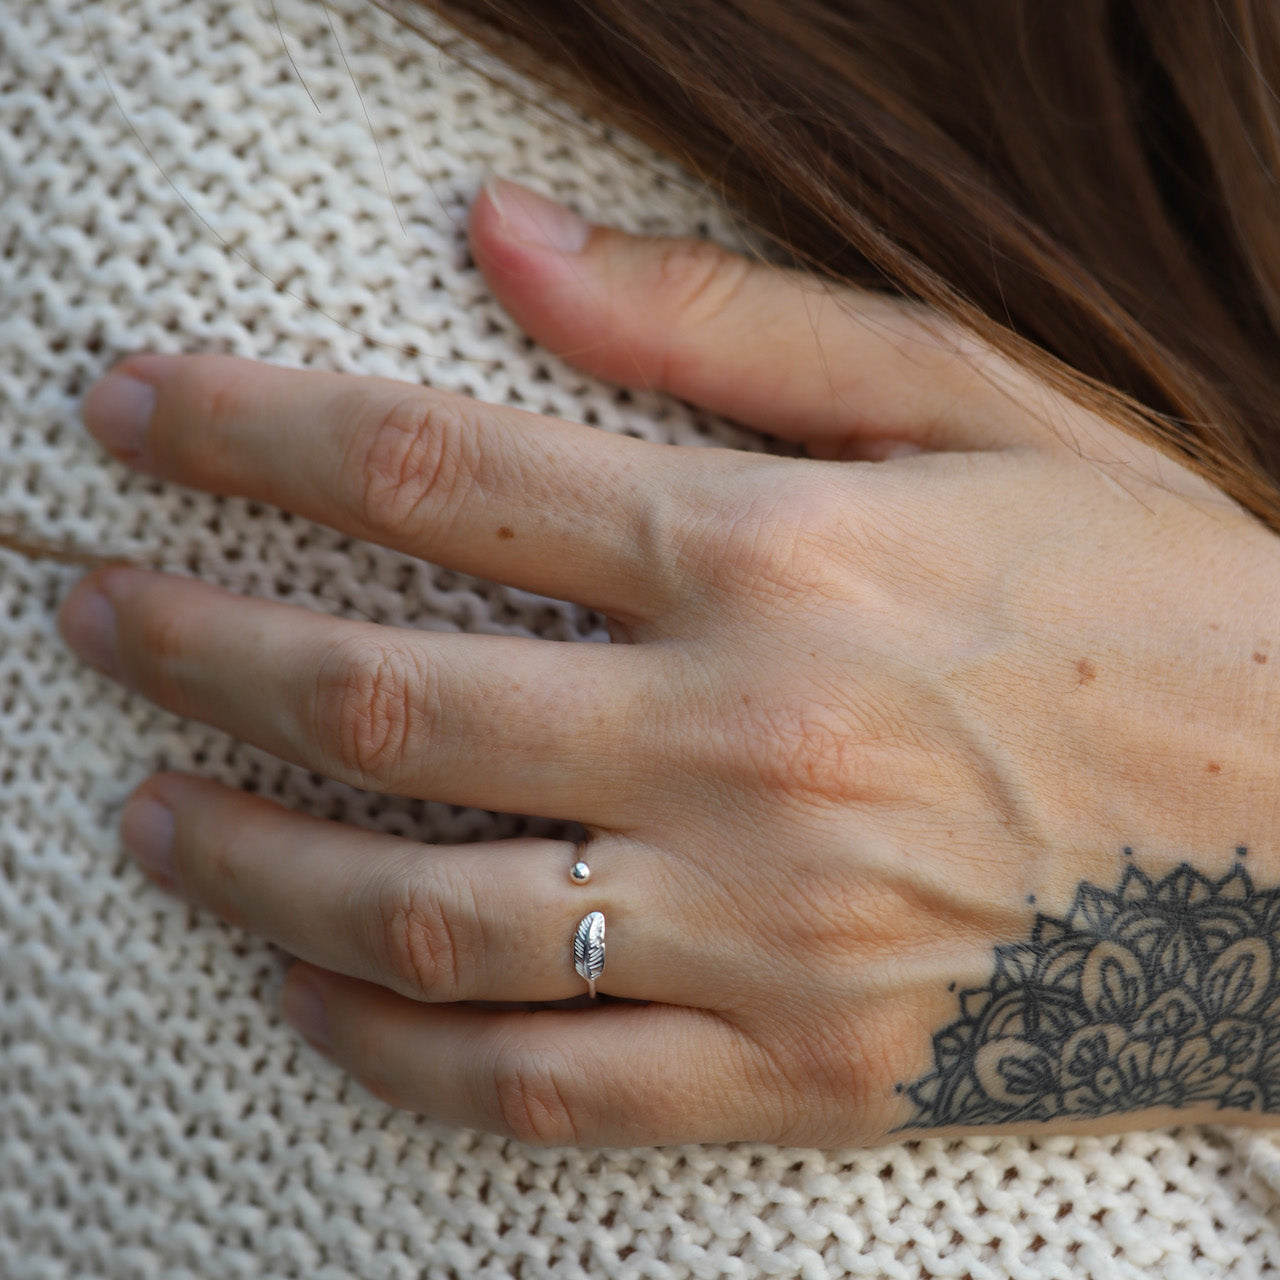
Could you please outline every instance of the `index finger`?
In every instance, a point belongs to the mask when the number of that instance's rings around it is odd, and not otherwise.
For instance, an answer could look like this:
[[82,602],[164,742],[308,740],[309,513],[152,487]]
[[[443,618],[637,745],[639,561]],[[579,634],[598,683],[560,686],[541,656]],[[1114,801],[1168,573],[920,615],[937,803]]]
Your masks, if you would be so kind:
[[287,369],[236,357],[140,355],[126,359],[92,389],[83,407],[87,426],[114,455],[144,471],[195,487],[266,501],[323,523],[468,573],[593,607],[619,618],[651,618],[667,610],[679,593],[670,541],[698,503],[690,468],[667,447],[389,379]]

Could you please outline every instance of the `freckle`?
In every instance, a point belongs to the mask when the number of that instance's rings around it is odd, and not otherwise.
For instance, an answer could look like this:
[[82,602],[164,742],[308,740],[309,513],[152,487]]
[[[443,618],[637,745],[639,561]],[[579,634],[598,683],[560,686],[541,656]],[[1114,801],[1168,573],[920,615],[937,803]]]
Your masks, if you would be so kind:
[[1255,651],[1252,656],[1255,663],[1264,664],[1268,661],[1268,656],[1264,653],[1257,651]]
[[1097,670],[1094,664],[1086,657],[1082,657],[1076,663],[1076,670],[1079,675],[1081,684],[1090,683],[1096,678]]
[[510,540],[515,536],[513,531],[510,527],[502,526],[497,529],[497,537],[501,540]]
[[1211,630],[1216,631],[1221,631],[1221,624],[1211,623],[1209,626]]
[[1216,774],[1220,773],[1222,767],[1219,763],[1210,761],[1206,766],[1206,772],[1212,774]]

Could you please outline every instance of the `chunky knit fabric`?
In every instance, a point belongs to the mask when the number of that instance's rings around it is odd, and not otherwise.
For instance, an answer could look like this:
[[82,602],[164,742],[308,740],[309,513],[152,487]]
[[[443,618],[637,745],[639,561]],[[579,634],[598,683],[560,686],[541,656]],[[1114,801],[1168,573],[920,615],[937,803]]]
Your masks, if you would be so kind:
[[[178,722],[81,667],[56,640],[52,613],[77,571],[57,562],[0,555],[0,1274],[8,1280],[293,1278],[810,1277],[1257,1277],[1276,1268],[1280,1158],[1270,1137],[1209,1128],[1098,1139],[919,1141],[858,1153],[745,1146],[609,1152],[542,1151],[434,1125],[382,1106],[304,1046],[273,1012],[284,959],[268,946],[165,898],[121,855],[114,826],[126,792],[158,765],[195,769],[310,811],[421,838],[453,841],[516,831],[515,819],[367,796],[300,772],[199,725]],[[465,251],[461,220],[486,171],[504,172],[571,200],[586,214],[636,229],[730,231],[711,201],[650,155],[529,108],[358,0],[0,0],[0,526],[87,552],[127,556],[258,595],[405,626],[601,639],[599,620],[566,607],[420,564],[267,509],[153,484],[108,461],[77,425],[76,402],[89,381],[129,350],[216,351],[415,379],[664,441],[752,444],[745,436],[656,398],[624,395],[574,372],[526,342],[491,299]]]

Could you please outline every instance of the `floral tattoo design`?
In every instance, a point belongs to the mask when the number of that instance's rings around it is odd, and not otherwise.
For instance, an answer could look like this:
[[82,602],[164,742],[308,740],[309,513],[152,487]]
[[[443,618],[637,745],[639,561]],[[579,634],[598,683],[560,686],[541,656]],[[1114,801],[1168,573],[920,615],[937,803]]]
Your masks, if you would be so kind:
[[934,1069],[915,1083],[898,1087],[916,1106],[902,1129],[1091,1117],[1155,1106],[1183,1107],[1199,1103],[1261,1111],[1280,1111],[1280,888],[1258,890],[1241,864],[1217,881],[1184,864],[1156,881],[1130,863],[1113,893],[1082,881],[1064,918],[1038,913],[1028,942],[996,946],[994,973],[988,985],[959,993],[960,1017],[933,1037]]

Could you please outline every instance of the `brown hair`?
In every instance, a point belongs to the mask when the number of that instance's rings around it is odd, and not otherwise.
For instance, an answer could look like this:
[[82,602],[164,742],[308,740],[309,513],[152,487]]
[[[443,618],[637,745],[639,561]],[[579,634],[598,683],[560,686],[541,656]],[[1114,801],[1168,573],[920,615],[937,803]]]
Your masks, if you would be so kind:
[[1051,383],[1131,431],[1160,441],[1280,532],[1280,143],[1280,6],[1273,0],[820,0],[420,0],[518,67],[681,161],[797,261],[836,280],[892,291],[926,302],[1010,354]]

